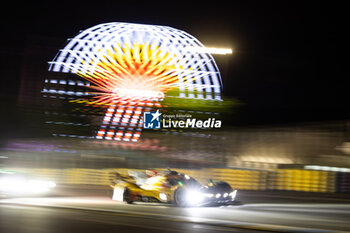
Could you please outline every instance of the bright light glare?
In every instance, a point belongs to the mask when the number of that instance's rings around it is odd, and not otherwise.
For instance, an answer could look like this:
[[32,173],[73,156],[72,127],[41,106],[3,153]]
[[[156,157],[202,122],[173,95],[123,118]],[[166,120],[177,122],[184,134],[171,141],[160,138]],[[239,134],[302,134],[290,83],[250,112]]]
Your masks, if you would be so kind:
[[166,201],[167,201],[167,195],[164,193],[160,193],[159,196],[161,200]]
[[208,194],[203,194],[203,196],[211,198],[215,195],[211,193],[206,193]]
[[0,180],[0,190],[3,191],[12,191],[16,192],[17,190],[21,190],[24,185],[26,184],[26,180],[18,178],[14,178],[10,177],[12,178],[4,178]]
[[113,193],[112,200],[121,201],[123,201],[123,197],[124,189],[122,188],[117,188],[119,187],[115,188],[114,187]]
[[28,186],[35,187],[49,188],[53,188],[56,187],[56,183],[51,181],[34,180],[31,180],[28,182]]
[[218,54],[223,55],[232,54],[232,49],[228,48],[219,48],[201,47],[197,47],[187,46],[189,47],[185,47],[185,51],[197,53],[203,53]]
[[188,191],[186,194],[186,198],[187,202],[191,205],[194,205],[200,203],[203,199],[203,197],[202,193],[201,193],[197,191]]
[[0,191],[2,191],[9,194],[16,195],[26,195],[43,193],[49,191],[50,188],[54,188],[56,185],[55,183],[51,181],[47,181],[33,180],[27,181],[26,179],[20,178],[15,178],[9,177],[11,178],[4,178],[0,180]]
[[349,168],[335,167],[324,166],[314,165],[306,165],[305,164],[304,169],[317,170],[329,171],[342,172],[350,172],[350,169]]
[[155,98],[160,99],[164,98],[164,93],[160,91],[145,90],[139,89],[128,89],[116,88],[112,91],[115,92],[119,96],[125,98],[136,98],[140,99],[145,98]]
[[237,190],[235,190],[228,195],[230,195],[232,200],[234,200],[236,196],[237,192]]

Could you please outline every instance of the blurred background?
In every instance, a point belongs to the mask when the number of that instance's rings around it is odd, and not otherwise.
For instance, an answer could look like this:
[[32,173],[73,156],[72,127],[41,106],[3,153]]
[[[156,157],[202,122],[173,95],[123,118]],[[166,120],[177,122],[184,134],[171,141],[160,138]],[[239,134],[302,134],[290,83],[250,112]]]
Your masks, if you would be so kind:
[[[344,49],[341,33],[348,27],[344,16],[349,15],[340,3],[314,1],[253,1],[205,2],[175,1],[171,2],[143,1],[116,1],[25,1],[10,1],[2,6],[0,48],[0,232],[153,232],[256,232],[319,232],[350,231],[350,130],[349,93],[345,75],[341,74]],[[54,61],[60,52],[75,36],[96,25],[118,22],[167,26],[184,31],[196,38],[208,48],[232,48],[232,54],[212,55],[221,74],[222,86],[217,100],[169,98],[177,89],[170,90],[167,98],[160,102],[163,114],[189,114],[199,119],[215,118],[222,121],[221,128],[205,129],[169,129],[133,131],[131,141],[96,139],[109,113],[117,114],[120,109],[98,106],[82,101],[86,91],[90,91],[88,79],[76,74],[49,71],[49,62]],[[137,203],[130,205],[112,200],[112,180],[117,172],[125,175],[129,171],[162,170],[170,168],[193,177],[204,185],[209,185],[208,179],[226,181],[235,190],[235,205],[183,208],[163,203]],[[112,128],[112,135],[119,139],[109,117],[108,126],[101,137],[106,139]],[[197,61],[187,60],[186,64],[196,65]],[[217,85],[210,78],[209,87]],[[182,36],[185,41],[190,37]]]
[[[316,170],[331,177],[332,182],[323,192],[346,192],[350,190],[347,176],[350,166],[350,128],[347,93],[341,77],[338,73],[336,28],[340,19],[330,14],[335,8],[317,3],[265,2],[234,3],[228,7],[224,5],[204,6],[198,9],[194,4],[187,7],[176,6],[167,15],[160,7],[145,11],[145,3],[138,6],[114,5],[126,11],[115,13],[112,7],[89,5],[71,4],[69,8],[61,6],[57,8],[47,4],[31,5],[18,9],[11,15],[2,20],[3,34],[0,55],[2,74],[0,101],[2,111],[0,127],[0,166],[4,168],[59,169],[90,169],[171,167],[176,168],[197,170],[213,168],[262,172],[261,189],[276,188],[274,177],[286,177],[283,172],[308,171]],[[48,62],[53,60],[59,49],[63,48],[68,38],[72,38],[82,30],[100,23],[115,21],[167,25],[183,30],[193,35],[207,46],[229,47],[233,49],[233,54],[224,56],[214,55],[223,80],[223,97],[227,104],[224,108],[211,112],[223,121],[222,128],[213,130],[184,130],[144,131],[141,140],[136,143],[99,140],[93,139],[106,110],[86,107],[52,99],[52,95],[47,95],[41,91],[54,85],[47,80],[58,75],[69,82],[72,74],[56,74],[48,71]],[[302,189],[287,186],[282,189]],[[341,181],[344,188],[337,188]],[[175,17],[181,11],[182,18]],[[75,91],[80,87],[72,87]]]

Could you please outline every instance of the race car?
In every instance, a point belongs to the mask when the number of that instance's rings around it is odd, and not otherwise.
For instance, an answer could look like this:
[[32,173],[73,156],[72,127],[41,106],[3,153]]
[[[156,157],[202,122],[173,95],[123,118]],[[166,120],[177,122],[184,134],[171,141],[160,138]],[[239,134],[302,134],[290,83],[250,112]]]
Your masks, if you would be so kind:
[[114,174],[115,179],[113,185],[110,186],[113,188],[113,195],[112,199],[125,202],[129,204],[136,202],[150,202],[173,203],[179,206],[199,206],[215,204],[224,204],[233,203],[236,198],[237,190],[234,190],[228,183],[220,181],[218,182],[209,181],[208,185],[203,186],[195,179],[185,174],[181,174],[175,171],[169,169],[161,172],[147,170],[146,172],[139,172],[129,171],[129,175],[122,175],[118,173]]

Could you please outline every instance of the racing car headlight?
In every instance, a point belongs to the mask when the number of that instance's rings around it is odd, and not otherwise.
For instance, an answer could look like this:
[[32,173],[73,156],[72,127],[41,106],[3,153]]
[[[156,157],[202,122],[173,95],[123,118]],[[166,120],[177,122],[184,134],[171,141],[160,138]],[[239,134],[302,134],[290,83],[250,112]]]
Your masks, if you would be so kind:
[[235,190],[228,195],[230,195],[232,200],[234,200],[236,196],[237,192],[237,190]]
[[206,193],[202,195],[205,197],[211,198],[215,195],[211,193],[210,193]]
[[195,191],[188,191],[186,194],[186,199],[189,204],[196,204],[200,203],[203,199],[203,194],[201,192]]

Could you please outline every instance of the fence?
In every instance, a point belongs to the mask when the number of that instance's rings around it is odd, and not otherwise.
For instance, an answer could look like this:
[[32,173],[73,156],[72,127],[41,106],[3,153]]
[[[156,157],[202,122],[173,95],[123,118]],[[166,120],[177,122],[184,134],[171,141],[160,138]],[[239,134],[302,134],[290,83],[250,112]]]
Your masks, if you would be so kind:
[[[193,177],[203,184],[209,179],[226,181],[234,188],[242,190],[285,190],[311,192],[325,192],[329,193],[338,192],[350,192],[350,173],[338,172],[322,171],[295,169],[276,169],[267,171],[263,170],[229,169],[230,168],[207,168],[199,170],[181,169],[173,169]],[[127,174],[128,169],[122,168],[94,169],[75,168],[73,169],[28,169],[25,171],[40,177],[53,180],[57,183],[62,184],[79,184],[102,185],[107,186],[111,184],[111,175],[117,172]],[[159,170],[164,170],[164,168],[160,168]]]

